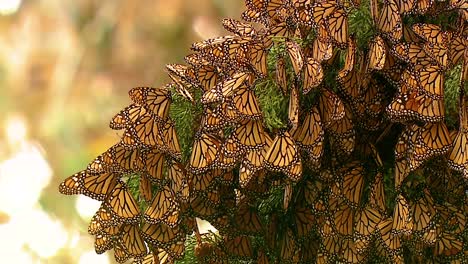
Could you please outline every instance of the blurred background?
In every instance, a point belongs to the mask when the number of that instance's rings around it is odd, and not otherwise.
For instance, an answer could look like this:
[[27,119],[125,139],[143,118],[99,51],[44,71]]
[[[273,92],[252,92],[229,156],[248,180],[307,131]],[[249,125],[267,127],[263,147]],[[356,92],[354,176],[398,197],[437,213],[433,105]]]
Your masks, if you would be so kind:
[[183,57],[189,53],[190,44],[195,41],[226,34],[221,25],[222,17],[240,18],[243,0],[199,0],[195,1],[177,0],[79,0],[0,0],[0,203],[0,256],[4,263],[59,263],[100,264],[113,263],[113,255],[96,255],[93,246],[93,237],[87,234],[87,225],[92,215],[100,205],[83,196],[64,196],[58,193],[58,184],[68,176],[85,168],[90,161],[117,141],[118,135],[107,126],[110,118],[122,108],[130,103],[127,93],[130,88],[138,86],[158,86],[167,82],[168,78],[163,71],[166,63],[183,63]]

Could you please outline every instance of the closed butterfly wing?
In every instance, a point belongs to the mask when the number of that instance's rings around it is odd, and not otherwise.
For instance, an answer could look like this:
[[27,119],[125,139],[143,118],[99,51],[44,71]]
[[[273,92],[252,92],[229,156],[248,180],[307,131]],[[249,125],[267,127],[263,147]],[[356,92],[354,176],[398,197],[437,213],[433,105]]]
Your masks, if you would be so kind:
[[379,70],[383,69],[385,62],[386,55],[386,51],[384,41],[380,36],[376,36],[370,43],[369,58],[369,67],[370,69]]
[[105,201],[106,206],[110,209],[110,213],[114,216],[121,219],[127,223],[137,223],[140,219],[140,210],[138,205],[134,197],[129,191],[127,186],[122,182],[118,182],[118,183],[113,190],[109,195]]
[[[300,156],[296,146],[293,140],[290,135],[287,131],[280,131],[278,135],[275,138],[265,157],[265,166],[269,169],[273,171],[284,172],[290,177],[292,181],[298,181],[302,175],[302,165],[300,162]],[[292,166],[296,166],[297,162],[300,166],[300,174],[292,174],[289,170]]]
[[324,75],[323,70],[321,65],[318,61],[313,58],[307,58],[304,74],[303,90],[303,94],[305,94],[309,93],[312,89],[316,87],[322,82]]
[[289,100],[288,115],[288,122],[292,127],[293,130],[297,129],[297,126],[299,122],[299,106],[300,108],[299,93],[298,89],[294,84],[291,88],[291,92]]
[[448,154],[448,163],[450,167],[456,170],[460,171],[464,171],[468,170],[468,148],[467,150],[468,142],[468,109],[466,103],[467,99],[464,93],[463,89],[461,89],[459,104],[459,129],[453,141],[453,145],[451,149]]
[[176,226],[179,221],[179,202],[178,204],[174,191],[167,186],[163,186],[165,187],[161,187],[155,195],[151,203],[144,213],[144,217],[147,223],[153,224],[157,224],[162,222],[172,227]]
[[398,42],[401,38],[403,34],[402,27],[402,22],[401,17],[398,6],[394,0],[385,1],[383,8],[381,11],[377,26],[380,31],[385,36],[392,42]]
[[286,44],[287,49],[294,71],[297,76],[299,75],[304,65],[304,58],[303,56],[301,47],[296,42],[292,41],[287,41]]
[[287,75],[286,66],[285,62],[284,57],[280,57],[277,59],[276,68],[276,80],[277,84],[281,90],[284,96],[285,95],[288,93],[288,80]]
[[218,139],[211,135],[203,132],[198,132],[195,137],[194,145],[193,146],[188,169],[192,172],[196,174],[205,172],[212,166],[219,156],[219,152],[221,144]]
[[250,51],[249,53],[250,61],[253,67],[257,73],[261,76],[265,76],[268,74],[267,61],[267,52],[266,48],[263,43],[259,42],[256,43],[250,46]]
[[128,252],[130,256],[137,258],[145,256],[147,253],[147,247],[140,233],[140,228],[138,224],[134,224],[130,225],[124,225],[122,228],[122,244],[124,247]]
[[170,106],[172,101],[171,93],[167,86],[164,86],[159,88],[145,87],[140,87],[132,88],[129,92],[129,96],[134,103],[144,106],[153,111],[155,114],[163,119],[167,117],[169,113]]

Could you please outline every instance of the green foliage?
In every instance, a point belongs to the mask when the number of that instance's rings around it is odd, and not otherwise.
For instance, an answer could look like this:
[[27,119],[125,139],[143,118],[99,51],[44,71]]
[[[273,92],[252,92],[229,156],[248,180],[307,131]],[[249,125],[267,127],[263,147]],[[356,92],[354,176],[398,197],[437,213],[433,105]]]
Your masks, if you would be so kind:
[[[182,151],[182,159],[185,161],[189,159],[191,151],[193,139],[196,131],[196,128],[199,124],[202,111],[202,106],[199,104],[193,104],[185,99],[177,93],[173,93],[173,102],[171,106],[170,112],[170,116],[174,119],[175,126]],[[196,90],[195,96],[196,100],[199,100],[201,92]]]
[[264,122],[266,127],[271,131],[275,129],[281,128],[285,127],[287,123],[287,119],[288,99],[282,95],[280,91],[274,82],[270,79],[269,79],[256,85],[255,86],[255,91],[259,101],[260,107],[264,115]]

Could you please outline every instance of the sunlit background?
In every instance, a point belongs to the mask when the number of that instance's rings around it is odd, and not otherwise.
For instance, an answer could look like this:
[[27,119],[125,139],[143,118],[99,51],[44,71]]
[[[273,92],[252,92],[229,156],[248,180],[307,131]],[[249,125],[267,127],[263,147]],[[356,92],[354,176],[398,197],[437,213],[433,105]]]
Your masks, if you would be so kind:
[[59,263],[100,264],[113,263],[112,256],[95,254],[93,246],[93,237],[87,234],[87,224],[99,205],[88,198],[79,196],[67,197],[59,194],[57,186],[64,178],[84,168],[89,161],[112,145],[117,139],[117,134],[108,128],[108,121],[117,111],[129,103],[126,91],[135,86],[157,86],[169,81],[164,72],[164,65],[168,63],[181,63],[188,52],[190,43],[225,33],[220,24],[223,17],[239,18],[242,0],[199,0],[195,1],[177,0],[28,0],[0,0],[0,244],[0,260],[5,263]]

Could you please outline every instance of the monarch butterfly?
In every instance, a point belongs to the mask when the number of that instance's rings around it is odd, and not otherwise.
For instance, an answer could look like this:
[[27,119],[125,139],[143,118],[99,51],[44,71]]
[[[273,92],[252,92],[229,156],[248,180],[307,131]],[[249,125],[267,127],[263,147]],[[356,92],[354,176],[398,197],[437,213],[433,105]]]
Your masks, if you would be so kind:
[[387,92],[381,84],[381,83],[374,79],[370,79],[368,84],[363,85],[363,89],[361,94],[359,100],[356,100],[357,104],[352,105],[353,109],[358,115],[363,117],[359,124],[366,129],[373,131],[379,129],[383,122],[381,120],[385,111],[385,106],[389,104],[389,98],[386,92]]
[[264,43],[260,42],[256,42],[252,44],[251,43],[250,48],[249,55],[251,64],[255,70],[257,74],[261,76],[262,77],[266,76],[268,74],[267,61],[267,57],[268,53]]
[[286,210],[287,210],[291,201],[293,192],[293,187],[291,182],[287,181],[284,188],[283,201],[283,209]]
[[370,205],[375,206],[379,212],[383,212],[382,213],[387,211],[386,206],[385,194],[383,182],[383,177],[382,173],[378,172],[375,177],[373,182],[371,186],[370,200]]
[[117,114],[112,118],[110,124],[109,123],[110,128],[118,130],[130,127],[134,125],[136,123],[143,117],[147,116],[151,116],[151,114],[147,109],[145,106],[143,106],[135,104],[131,104],[131,105],[125,108]]
[[237,236],[237,237],[225,239],[224,244],[225,249],[227,254],[242,257],[252,257],[253,255],[253,251],[250,238],[247,236]]
[[423,191],[423,196],[418,199],[413,205],[412,208],[414,222],[413,231],[424,231],[433,224],[432,219],[436,214],[434,202],[430,194],[428,189],[425,188]]
[[363,190],[364,188],[364,179],[363,175],[364,171],[363,167],[360,164],[352,163],[342,169],[344,171],[342,177],[343,181],[342,184],[342,188],[341,193],[342,191],[343,196],[350,205],[356,207],[360,205]]
[[336,234],[334,235],[330,235],[323,238],[321,248],[323,248],[324,252],[323,253],[319,253],[319,261],[322,260],[320,254],[321,254],[325,257],[321,263],[329,263],[325,260],[329,257],[331,258],[340,254],[342,249],[342,237]]
[[384,40],[378,35],[370,42],[369,59],[369,68],[371,69],[380,70],[384,67],[386,55],[386,52]]
[[424,46],[417,43],[399,43],[394,45],[392,49],[392,53],[399,59],[412,64],[430,65],[433,60],[429,56],[423,47]]
[[322,82],[324,75],[323,70],[321,65],[318,61],[313,58],[307,58],[304,74],[303,90],[303,94],[305,94],[309,93],[312,89],[316,87]]
[[72,195],[83,194],[93,199],[101,201],[105,200],[110,193],[118,186],[118,180],[121,176],[119,174],[108,172],[97,174],[92,174],[85,170],[73,175],[64,180],[59,186],[60,193],[67,195]]
[[445,106],[442,100],[435,100],[429,97],[425,94],[416,90],[406,88],[407,84],[402,84],[401,92],[397,94],[391,103],[387,106],[386,110],[392,120],[396,122],[406,122],[414,120],[417,120],[429,122],[439,122],[444,120],[445,116]]
[[175,128],[175,123],[171,118],[167,118],[164,123],[159,126],[159,130],[158,132],[164,143],[164,147],[163,150],[173,158],[177,160],[181,160],[181,150],[177,134]]
[[340,7],[337,1],[330,0],[332,1],[327,1],[320,3],[315,3],[312,5],[313,19],[316,24],[324,24],[326,19],[331,15],[335,13],[341,6]]
[[195,73],[192,67],[190,66],[185,65],[181,64],[167,64],[166,66],[166,70],[170,78],[175,82],[184,84],[184,86],[193,86],[194,83],[196,78],[195,77]]
[[241,121],[234,131],[232,133],[230,137],[234,139],[237,143],[241,145],[241,148],[250,149],[257,149],[263,146],[266,140],[264,134],[265,134],[263,126],[261,121],[253,120],[244,120],[246,121]]
[[414,11],[417,13],[422,14],[428,13],[427,12],[432,6],[434,2],[434,0],[418,0],[415,5],[414,7]]
[[104,172],[129,173],[141,171],[144,165],[142,152],[137,149],[127,149],[123,144],[117,143],[108,149],[107,151],[100,155],[89,164],[87,168],[90,173],[100,174]]
[[313,10],[310,9],[310,1],[304,1],[300,0],[302,1],[294,1],[295,15],[295,19],[304,26],[311,27],[315,25],[315,21],[313,19]]
[[198,174],[193,174],[191,180],[191,189],[194,191],[203,191],[208,190],[215,181],[213,181],[223,173],[224,172],[220,169],[214,169],[207,172],[208,173]]
[[144,217],[147,222],[151,224],[156,224],[160,222],[164,222],[166,224],[171,227],[175,227],[179,222],[179,204],[177,201],[175,194],[172,189],[167,186],[161,186],[160,190],[155,194],[150,206],[145,210]]
[[[275,138],[271,146],[265,155],[265,167],[273,171],[283,172],[287,174],[287,176],[291,178],[291,180],[297,182],[301,178],[302,174],[302,165],[301,161],[297,147],[294,142],[290,135],[287,131],[281,130]],[[301,166],[299,174],[291,174],[289,170],[291,166],[297,163]]]
[[354,239],[346,238],[345,238],[342,243],[342,249],[343,247],[342,256],[348,263],[360,263],[366,256],[365,254],[358,250],[359,245],[358,244]]
[[383,220],[378,224],[378,229],[380,233],[380,238],[381,240],[384,244],[390,251],[390,252],[394,252],[400,249],[401,247],[401,241],[398,235],[397,235],[392,232],[392,228],[393,222],[392,218],[388,218]]
[[395,187],[398,191],[400,189],[403,182],[409,174],[410,173],[409,168],[408,162],[406,159],[402,158],[403,159],[397,159],[395,162]]
[[399,7],[399,10],[400,14],[410,13],[412,12],[415,5],[418,0],[408,0],[404,1],[400,0],[396,2]]
[[215,137],[209,134],[202,132],[198,132],[196,133],[193,147],[189,163],[189,171],[196,174],[202,173],[208,170],[215,162],[218,159],[221,142]]
[[285,18],[289,15],[287,14],[283,14],[283,12],[289,13],[287,9],[291,8],[289,7],[290,3],[286,1],[280,0],[269,0],[268,2],[267,0],[266,10],[269,18],[277,18],[275,17]]
[[245,232],[247,234],[257,234],[263,231],[263,226],[259,216],[255,209],[251,208],[247,203],[242,203],[244,204],[239,205],[234,215],[234,224],[237,229],[241,232]]
[[222,20],[223,27],[227,30],[241,37],[249,36],[250,37],[257,35],[257,33],[254,27],[250,24],[246,23],[233,19],[229,18],[226,18]]
[[352,235],[353,231],[354,220],[355,214],[355,210],[346,204],[343,200],[339,199],[338,199],[336,207],[331,209],[334,210],[333,215],[333,223],[335,228],[338,233],[344,236],[347,236]]
[[140,233],[140,228],[138,224],[127,224],[129,225],[124,225],[122,228],[122,244],[124,248],[128,251],[129,255],[134,257],[137,258],[145,256],[147,253],[147,247]]
[[[385,62],[381,72],[387,80],[395,86],[397,87],[399,86],[399,82],[401,78],[401,73],[403,70],[402,64],[398,63],[394,56],[389,52],[387,52]],[[389,51],[390,49],[387,44],[386,46],[386,50]]]
[[296,231],[297,237],[299,238],[303,238],[309,236],[309,235],[316,224],[315,217],[312,210],[304,205],[300,204],[302,205],[297,205],[294,209],[294,220]]
[[257,258],[257,262],[255,263],[260,264],[269,264],[269,261],[267,256],[264,252],[263,250],[259,250],[258,253]]
[[122,219],[126,223],[137,223],[140,219],[140,211],[138,205],[133,196],[129,191],[125,183],[120,181],[119,181],[112,191],[108,196],[104,202],[106,206],[110,209],[110,213],[115,217]]
[[422,68],[416,73],[416,77],[419,84],[422,92],[431,98],[435,100],[439,100],[443,98],[444,90],[444,75],[442,71],[439,66],[433,65],[429,65]]
[[218,68],[212,65],[201,65],[196,68],[196,77],[201,87],[204,92],[208,91],[214,87],[218,82],[220,78],[219,75],[220,73]]
[[172,97],[168,85],[166,85],[159,88],[145,87],[138,87],[132,88],[129,92],[129,96],[134,103],[143,106],[145,106],[159,117],[164,119],[168,116],[171,102],[172,102]]
[[218,105],[213,109],[208,106],[205,108],[201,123],[203,124],[201,128],[203,131],[210,132],[218,131],[231,124],[237,123],[241,117],[238,111],[236,111],[234,105],[233,107],[234,102],[230,99],[226,99],[224,103]]
[[196,216],[205,219],[209,220],[213,218],[217,212],[217,208],[213,206],[211,202],[206,198],[200,195],[192,198],[190,202],[190,206]]
[[105,205],[106,204],[101,204],[100,208],[98,210],[93,216],[88,226],[88,233],[92,235],[96,235],[105,229],[111,227],[116,227],[120,228],[120,227],[122,223],[121,219],[117,218],[111,214],[109,210]]
[[155,149],[151,149],[153,150],[148,151],[145,156],[145,168],[150,180],[155,184],[159,184],[164,180],[165,156],[164,154]]
[[318,106],[322,122],[325,128],[327,128],[331,125],[332,121],[341,119],[345,116],[345,112],[344,105],[340,97],[328,89],[322,87],[321,92],[319,99],[319,103]]
[[306,150],[311,158],[314,160],[318,160],[323,153],[324,129],[323,131],[320,115],[316,107],[312,107],[305,117],[300,127],[292,132],[292,136],[295,140],[297,145],[301,148]]
[[170,161],[169,164],[168,177],[170,180],[170,184],[171,188],[175,193],[176,195],[181,201],[186,202],[188,201],[190,192],[188,183],[187,178],[187,172],[186,172],[184,167],[179,162],[175,161]]
[[155,224],[143,223],[141,230],[141,234],[146,241],[152,245],[159,247],[164,247],[174,241],[178,241],[185,235],[179,227],[180,226],[171,227],[162,222]]
[[302,69],[304,64],[304,60],[301,47],[295,42],[291,40],[287,40],[286,43],[287,51],[289,55],[295,74],[298,76]]
[[114,238],[113,240],[113,235],[108,234],[104,232],[101,232],[96,235],[94,244],[95,250],[95,251],[97,254],[101,254],[108,250],[112,249]]
[[296,130],[299,122],[299,104],[300,106],[298,89],[294,83],[291,88],[291,92],[289,100],[288,115],[288,122],[291,126],[293,130]]
[[353,118],[351,110],[347,107],[345,109],[345,114],[343,118],[339,120],[332,120],[330,126],[326,127],[332,136],[331,138],[331,144],[335,146],[345,154],[349,154],[353,152],[356,142],[355,137],[356,139],[356,132],[354,128],[354,125],[352,121]]
[[326,21],[326,28],[328,33],[331,37],[332,42],[338,46],[338,47],[342,48],[346,47],[348,36],[348,21],[346,12],[342,9],[338,9],[330,15]]
[[426,53],[437,65],[443,69],[445,69],[451,64],[449,61],[449,49],[448,49],[442,45],[428,42],[424,44],[423,48]]
[[162,137],[160,133],[160,127],[162,124],[162,120],[154,116],[144,116],[137,121],[131,128],[126,131],[130,133],[131,137],[138,142],[139,145],[147,146],[152,147],[157,147],[164,150],[164,142]]
[[276,81],[279,87],[283,94],[284,95],[286,95],[288,92],[287,79],[288,81],[287,75],[286,66],[285,62],[284,57],[280,56],[277,60],[276,67]]
[[130,257],[130,255],[121,243],[122,242],[116,242],[114,246],[114,256],[115,260],[119,263],[123,263],[127,261]]
[[140,177],[139,187],[140,195],[143,199],[143,200],[147,202],[151,201],[152,197],[152,185],[150,180],[149,179],[150,177],[145,174],[141,174]]
[[238,90],[234,92],[232,100],[233,107],[239,114],[239,116],[247,119],[256,120],[261,119],[262,114],[258,105],[257,98],[253,90],[246,86],[242,86]]
[[284,261],[291,261],[296,253],[297,247],[295,240],[294,235],[291,229],[287,228],[285,232],[282,235],[279,246],[280,246],[280,255],[279,257]]
[[427,123],[422,129],[420,136],[421,143],[423,144],[423,147],[428,149],[429,153],[437,155],[442,155],[448,152],[452,144],[452,141],[450,137],[448,129],[444,122],[440,122],[438,123]]
[[463,242],[454,235],[449,233],[445,231],[440,234],[434,248],[433,253],[436,255],[441,255],[446,257],[448,256],[452,256],[456,255],[462,251],[463,249]]
[[354,229],[358,234],[368,238],[372,235],[377,228],[379,223],[382,219],[382,215],[379,210],[375,209],[370,205],[366,205],[366,206],[358,210],[355,215],[354,221],[355,225],[354,224]]
[[385,1],[383,8],[378,21],[377,26],[380,32],[392,42],[398,42],[401,38],[403,34],[402,29],[402,22],[398,6],[397,5],[394,0]]
[[406,199],[403,195],[399,194],[396,198],[396,206],[395,204],[393,215],[392,232],[398,234],[411,232],[411,224],[412,218],[411,218],[409,205]]
[[[185,250],[185,237],[183,237],[182,240],[178,241],[176,241],[165,247],[163,251],[166,251],[169,255],[171,259],[180,259],[183,257]],[[163,249],[159,249],[160,251]]]
[[320,24],[319,27],[318,32],[319,36],[314,39],[312,46],[312,53],[310,56],[320,62],[326,61],[332,58],[333,52],[333,46],[329,38],[328,32],[327,32],[325,24]]
[[237,141],[232,138],[227,138],[223,143],[221,150],[223,154],[223,156],[228,157],[233,157],[237,158],[244,155],[245,154],[245,150]]
[[468,170],[468,150],[465,148],[468,144],[468,110],[466,102],[467,99],[463,89],[460,89],[459,112],[459,129],[453,141],[453,146],[448,154],[448,165],[453,169],[460,171],[464,171]]
[[239,182],[241,187],[245,188],[250,183],[253,176],[257,175],[257,172],[263,168],[264,164],[265,156],[272,143],[272,139],[265,133],[266,142],[264,146],[258,149],[250,150],[246,153],[245,157],[242,161],[239,171]]
[[[463,38],[463,34],[460,33],[452,37],[451,40],[449,49],[448,53],[449,59],[449,65],[457,65],[464,56],[465,48],[467,46],[467,42],[466,38]],[[464,12],[468,14],[466,11]],[[466,17],[465,20],[467,20]]]
[[425,40],[429,42],[443,45],[447,45],[449,44],[452,37],[452,33],[448,31],[442,31],[439,25],[429,24],[417,23],[412,26],[413,31],[420,37]]
[[263,12],[257,11],[259,10],[248,9],[241,14],[242,19],[243,19],[246,21],[259,23],[265,25],[269,24],[268,23],[266,18],[266,14]]
[[184,60],[191,65],[197,68],[198,67],[203,66],[210,65],[210,63],[202,54],[198,53],[192,53],[194,54],[190,54],[184,57]]
[[251,75],[247,72],[237,72],[232,75],[222,82],[218,84],[210,90],[205,92],[201,100],[203,104],[213,103],[214,102],[218,102],[225,98],[231,97],[235,91],[237,91],[242,85],[246,85],[244,81],[249,81]]
[[181,79],[179,79],[173,75],[168,73],[169,76],[172,80],[174,82],[169,84],[170,87],[174,87],[176,92],[180,95],[187,100],[191,101],[189,102],[194,102],[193,96],[192,93],[185,87],[189,87],[193,86],[189,83]]

